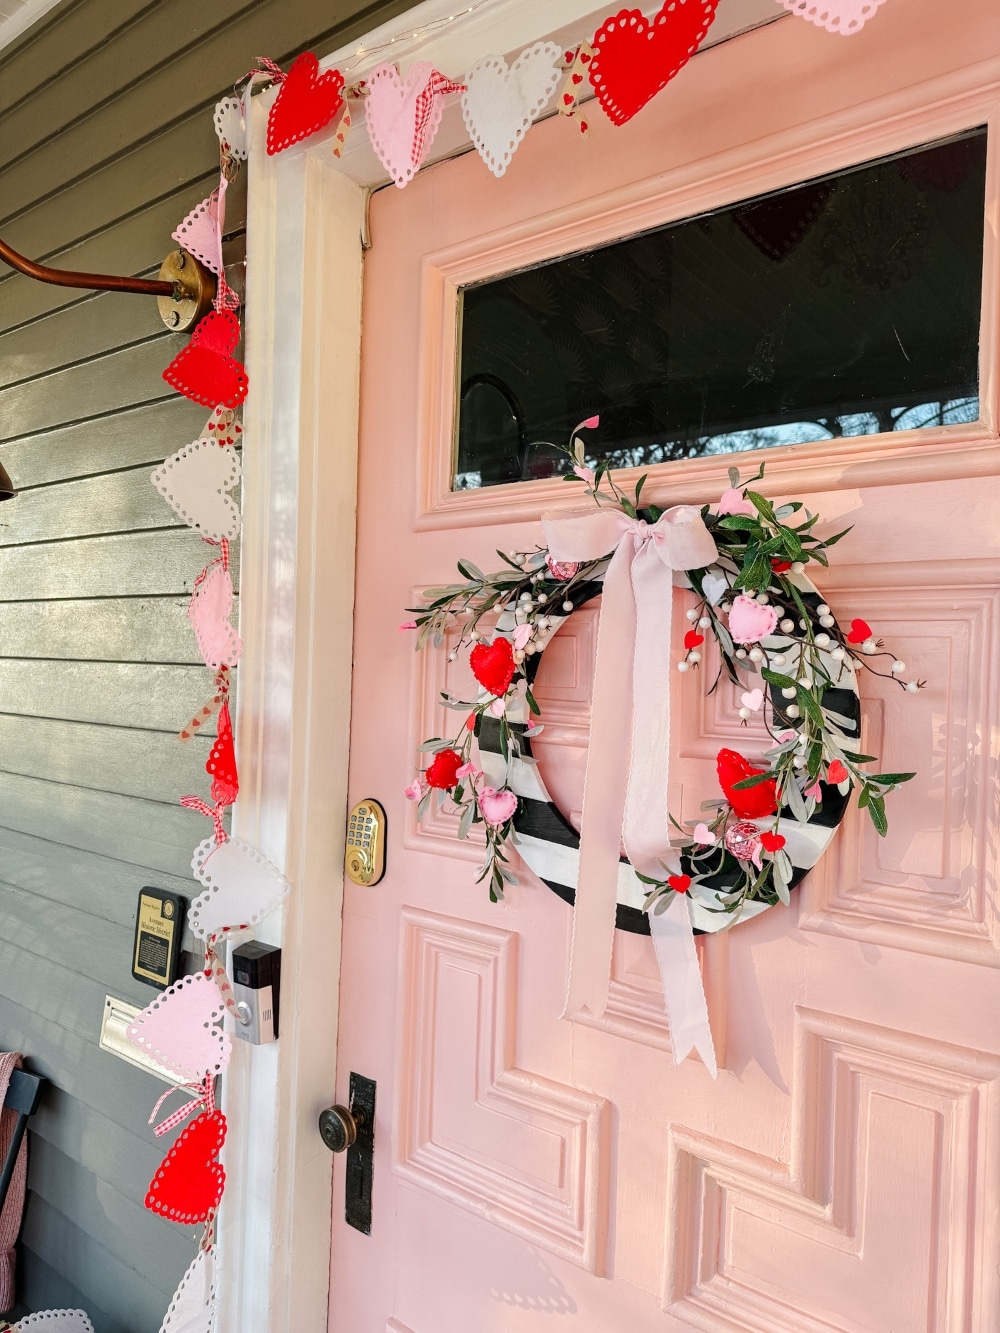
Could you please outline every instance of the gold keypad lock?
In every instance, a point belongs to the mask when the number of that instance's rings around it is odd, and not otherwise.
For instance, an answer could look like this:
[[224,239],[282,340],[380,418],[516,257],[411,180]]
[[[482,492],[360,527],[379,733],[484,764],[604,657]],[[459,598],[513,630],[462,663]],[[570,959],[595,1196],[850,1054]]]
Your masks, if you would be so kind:
[[345,856],[345,867],[347,876],[353,883],[364,886],[373,886],[381,880],[385,872],[385,842],[386,816],[384,810],[376,800],[369,798],[358,803],[351,812],[347,833]]

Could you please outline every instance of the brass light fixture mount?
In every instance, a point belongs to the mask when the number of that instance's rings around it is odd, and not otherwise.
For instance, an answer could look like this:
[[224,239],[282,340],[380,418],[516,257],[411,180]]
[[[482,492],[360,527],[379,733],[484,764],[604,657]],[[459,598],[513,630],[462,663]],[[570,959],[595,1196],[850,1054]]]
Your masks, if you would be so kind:
[[0,258],[22,274],[50,284],[84,289],[117,291],[157,296],[160,316],[169,330],[176,332],[189,331],[210,310],[216,293],[216,276],[184,249],[171,251],[163,261],[157,280],[56,269],[30,261],[0,239]]

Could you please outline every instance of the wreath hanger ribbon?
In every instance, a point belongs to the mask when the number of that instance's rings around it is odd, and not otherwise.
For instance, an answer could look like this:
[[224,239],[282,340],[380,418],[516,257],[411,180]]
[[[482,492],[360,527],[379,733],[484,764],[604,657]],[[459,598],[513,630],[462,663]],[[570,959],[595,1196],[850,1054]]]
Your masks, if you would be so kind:
[[[582,815],[579,871],[564,1016],[572,1016],[585,1006],[599,1018],[608,1003],[615,925],[621,844],[635,871],[662,880],[664,862],[672,862],[667,811],[670,743],[671,628],[674,571],[704,568],[718,560],[718,551],[697,507],[676,505],[651,524],[612,508],[576,513],[551,511],[541,518],[550,557],[559,562],[591,562],[613,552],[604,578],[593,687],[591,736]],[[649,919],[664,988],[675,1064],[695,1047],[714,1077],[716,1062],[689,915],[686,903]]]

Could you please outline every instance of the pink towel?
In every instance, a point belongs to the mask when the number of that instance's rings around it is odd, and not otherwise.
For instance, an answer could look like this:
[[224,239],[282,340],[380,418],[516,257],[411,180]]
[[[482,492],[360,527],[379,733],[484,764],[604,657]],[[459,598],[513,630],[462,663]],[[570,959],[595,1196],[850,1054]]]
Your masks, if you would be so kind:
[[[14,1246],[19,1234],[25,1198],[27,1170],[27,1137],[21,1144],[5,1206],[0,1214],[0,1313],[8,1310],[14,1305]],[[13,1053],[0,1053],[0,1108],[4,1101],[12,1072],[22,1067],[22,1055]],[[13,1110],[0,1110],[0,1163],[4,1160],[14,1132],[17,1116]]]

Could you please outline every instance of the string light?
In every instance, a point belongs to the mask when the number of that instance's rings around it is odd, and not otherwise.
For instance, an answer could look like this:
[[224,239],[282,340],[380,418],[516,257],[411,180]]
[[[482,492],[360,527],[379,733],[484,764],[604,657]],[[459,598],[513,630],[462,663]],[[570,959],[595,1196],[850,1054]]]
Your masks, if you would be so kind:
[[417,39],[446,26],[457,20],[475,12],[489,4],[493,0],[476,0],[476,2],[462,10],[434,21],[420,28],[404,33],[399,34],[385,42],[372,47],[359,47],[355,53],[342,67],[344,72],[351,70],[361,61],[385,52],[398,43]]

